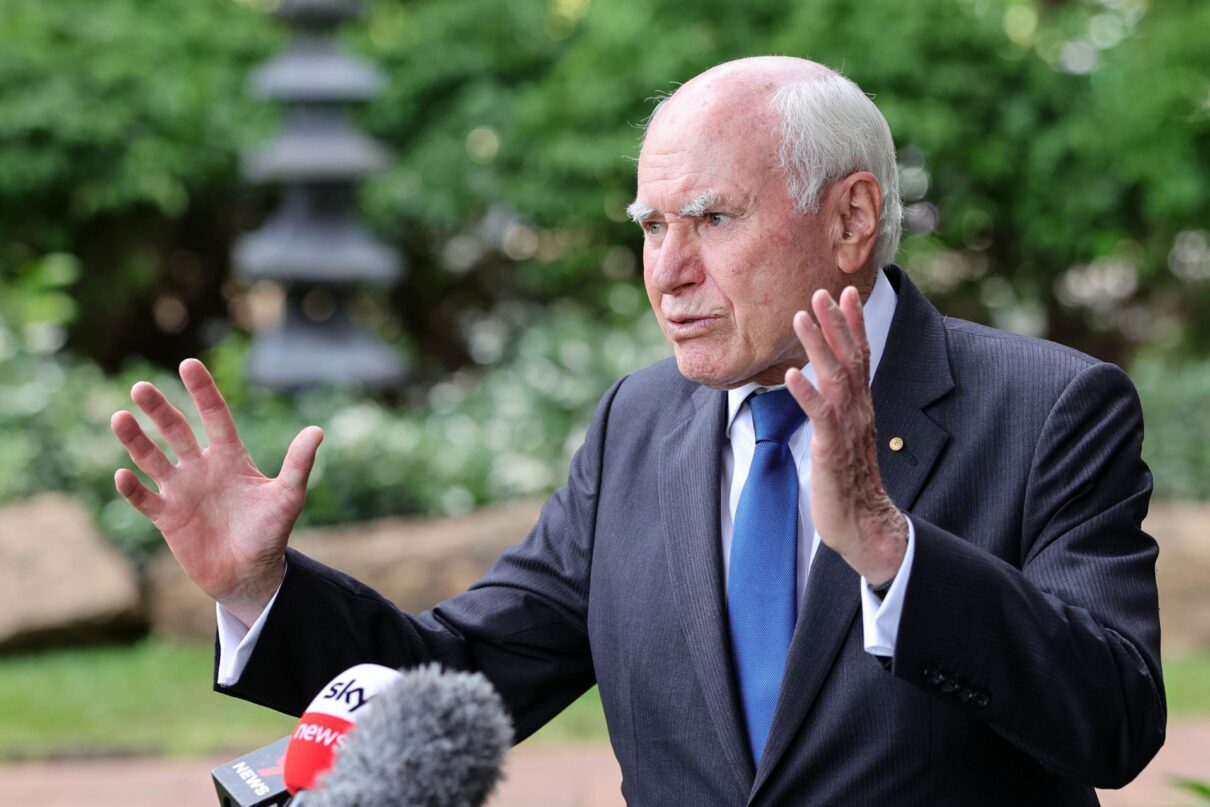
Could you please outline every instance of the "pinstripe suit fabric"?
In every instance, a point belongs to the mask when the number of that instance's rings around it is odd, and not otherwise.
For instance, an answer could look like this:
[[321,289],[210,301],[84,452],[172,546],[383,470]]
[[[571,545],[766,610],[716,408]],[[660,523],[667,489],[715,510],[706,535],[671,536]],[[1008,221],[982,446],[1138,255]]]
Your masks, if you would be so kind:
[[[883,484],[916,525],[916,551],[894,658],[880,661],[862,650],[857,574],[825,546],[814,560],[787,663],[786,678],[762,760],[754,766],[744,733],[729,644],[719,551],[719,469],[726,395],[685,381],[669,360],[618,381],[603,398],[564,487],[550,497],[533,532],[467,592],[418,615],[403,614],[363,585],[291,551],[286,580],[248,666],[229,693],[298,714],[329,677],[358,661],[407,666],[430,659],[484,671],[501,690],[523,738],[597,681],[629,804],[641,805],[1095,805],[1093,786],[1120,786],[1142,768],[1163,741],[1165,719],[1154,568],[1157,546],[1140,528],[1152,488],[1139,454],[1143,424],[1135,391],[1121,370],[1066,348],[941,317],[896,267],[887,268],[900,300],[873,388]],[[902,451],[887,448],[890,437],[902,438]]]

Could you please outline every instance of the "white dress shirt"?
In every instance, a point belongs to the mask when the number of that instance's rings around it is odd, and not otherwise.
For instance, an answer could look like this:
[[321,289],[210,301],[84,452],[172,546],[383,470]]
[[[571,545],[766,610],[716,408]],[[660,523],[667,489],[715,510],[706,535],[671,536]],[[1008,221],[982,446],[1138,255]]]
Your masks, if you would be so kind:
[[[728,423],[723,451],[720,487],[722,552],[724,575],[724,591],[729,577],[729,560],[736,511],[755,451],[755,436],[750,407],[744,404],[752,392],[759,389],[776,389],[780,386],[766,387],[756,384],[749,384],[728,391]],[[860,582],[863,617],[864,649],[874,655],[893,657],[904,594],[914,554],[914,527],[908,517],[908,543],[904,559],[891,587],[881,601],[870,590],[864,577]],[[811,512],[810,489],[811,468],[810,451],[812,425],[809,420],[791,435],[789,447],[797,467],[799,486],[799,523],[796,580],[799,609],[801,614],[811,563],[822,539],[815,529]],[[874,288],[863,308],[866,333],[870,348],[870,375],[873,380],[883,354],[897,303],[897,295],[884,273],[879,270]],[[808,381],[815,382],[815,368],[809,364],[802,370]]]
[[[747,478],[755,448],[755,438],[750,411],[744,404],[748,396],[761,385],[751,384],[728,391],[728,424],[723,449],[720,498],[724,592],[729,570],[729,560],[735,513],[743,486]],[[865,651],[880,656],[893,656],[904,595],[914,553],[914,527],[908,517],[908,546],[900,569],[890,589],[881,601],[871,592],[864,577],[860,580]],[[789,446],[798,468],[799,488],[799,526],[796,580],[800,613],[810,566],[821,539],[813,524],[810,503],[810,442],[812,429],[809,420],[791,436]],[[242,673],[276,599],[276,593],[252,626],[247,626],[216,603],[220,655],[217,682],[223,685],[234,684]],[[874,288],[864,306],[864,319],[871,352],[870,374],[873,379],[884,350],[898,297],[883,272],[879,270]],[[803,374],[814,383],[814,367],[807,365]]]

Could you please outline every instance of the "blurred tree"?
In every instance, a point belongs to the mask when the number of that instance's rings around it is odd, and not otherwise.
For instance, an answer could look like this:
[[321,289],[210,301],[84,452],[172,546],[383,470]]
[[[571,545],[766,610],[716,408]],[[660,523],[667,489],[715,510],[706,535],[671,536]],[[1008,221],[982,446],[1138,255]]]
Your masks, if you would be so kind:
[[[922,0],[701,2],[690,5],[662,0],[372,0],[354,43],[389,71],[389,92],[366,114],[366,123],[398,156],[396,168],[368,189],[366,202],[379,231],[406,249],[413,273],[392,299],[402,331],[387,333],[417,346],[420,378],[430,380],[469,362],[506,361],[517,330],[532,320],[507,315],[507,301],[574,299],[592,311],[638,311],[638,234],[622,213],[633,192],[633,158],[651,97],[721,60],[765,51],[805,55],[839,67],[875,96],[896,134],[909,217],[901,260],[946,312],[1058,338],[1110,359],[1127,360],[1139,344],[1210,354],[1210,121],[1210,6],[1200,0]],[[204,325],[222,311],[227,250],[234,231],[252,226],[261,201],[239,187],[236,154],[266,131],[266,110],[248,100],[242,90],[245,73],[272,49],[278,34],[257,8],[270,0],[60,0],[52,5],[0,0],[0,266],[52,252],[72,253],[83,266],[71,344],[113,366],[129,351],[164,360],[194,351],[220,334]]]
[[381,225],[403,221],[419,227],[410,243],[425,278],[409,322],[428,316],[437,330],[514,288],[528,295],[572,295],[597,304],[608,281],[635,271],[637,236],[622,213],[633,192],[633,157],[651,98],[718,61],[763,52],[805,55],[839,67],[875,96],[896,135],[908,212],[902,261],[947,312],[1059,339],[1107,358],[1125,361],[1140,342],[1210,352],[1210,234],[1210,53],[1200,33],[1210,29],[1210,6],[1197,0],[1068,2],[927,0],[908,5],[886,0],[854,4],[837,0],[672,3],[632,0],[511,3],[382,0],[374,5],[365,44],[395,77],[389,97],[377,107],[370,122],[400,153],[399,168],[376,187],[372,206]]
[[167,362],[196,346],[203,327],[226,314],[218,281],[226,275],[228,244],[238,229],[234,217],[236,150],[267,128],[266,111],[244,96],[246,72],[272,48],[275,34],[260,11],[245,4],[209,1],[67,0],[45,3],[0,0],[0,272],[16,272],[26,256],[65,251],[77,257],[84,268],[74,289],[80,304],[72,332],[72,346],[114,368],[131,351]]

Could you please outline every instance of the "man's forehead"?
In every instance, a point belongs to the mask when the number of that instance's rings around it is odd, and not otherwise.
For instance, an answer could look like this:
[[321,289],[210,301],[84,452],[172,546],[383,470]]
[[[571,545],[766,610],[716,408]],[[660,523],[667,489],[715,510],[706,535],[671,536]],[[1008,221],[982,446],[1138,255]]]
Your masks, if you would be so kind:
[[683,112],[683,105],[677,105],[665,113],[661,112],[651,124],[645,136],[640,158],[676,159],[688,156],[719,155],[750,151],[753,147],[762,148],[780,136],[779,118],[774,115],[761,114],[758,110],[747,109],[726,105]]
[[675,212],[703,197],[714,197],[714,203],[742,205],[752,202],[770,178],[775,174],[775,156],[756,144],[744,149],[740,144],[717,141],[694,142],[695,148],[662,149],[659,143],[645,143],[638,165],[636,201],[664,212]]
[[640,183],[649,177],[663,177],[671,175],[710,174],[732,177],[751,171],[762,170],[775,158],[780,138],[780,127],[774,122],[763,120],[757,121],[737,115],[677,115],[672,119],[656,118],[649,130],[640,151],[637,168]]

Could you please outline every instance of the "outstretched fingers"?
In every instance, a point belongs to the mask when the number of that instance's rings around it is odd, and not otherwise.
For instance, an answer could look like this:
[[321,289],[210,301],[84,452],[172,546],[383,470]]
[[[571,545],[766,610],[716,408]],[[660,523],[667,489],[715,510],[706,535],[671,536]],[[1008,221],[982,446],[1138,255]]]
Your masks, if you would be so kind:
[[[798,368],[790,368],[785,375],[785,382],[791,394],[813,423],[818,424],[833,416],[833,408],[817,386],[811,383]],[[793,318],[793,328],[808,354],[809,361],[814,367],[817,380],[823,372],[836,372],[836,362],[827,350],[824,339],[817,326],[806,311],[798,311]],[[827,362],[828,357],[832,359],[830,368]]]
[[318,448],[324,437],[323,430],[316,426],[309,426],[301,431],[290,444],[278,477],[288,488],[305,488],[309,476],[314,464]]
[[173,406],[155,386],[145,381],[141,381],[132,386],[131,397],[135,404],[152,419],[170,447],[178,458],[192,458],[201,452],[191,427],[181,412]]
[[[834,377],[838,385],[850,387],[849,392],[867,384],[866,370],[868,349],[862,320],[860,298],[855,289],[851,286],[842,291],[839,305],[826,290],[817,290],[813,296],[811,303],[822,335],[828,349],[829,366],[834,367]],[[811,356],[813,362],[817,357]]]
[[818,424],[831,415],[826,401],[816,388],[804,375],[798,368],[787,369],[784,379],[786,385],[792,396],[814,424]]
[[799,370],[792,369],[786,373],[786,383],[792,394],[813,421],[818,424],[831,420],[850,410],[853,404],[868,396],[870,350],[865,331],[861,300],[857,290],[850,286],[843,290],[838,304],[826,290],[818,290],[811,298],[811,312],[798,311],[793,318],[793,329],[814,371],[815,383],[811,383]]
[[792,321],[793,329],[807,356],[808,364],[812,367],[815,380],[814,386],[830,399],[842,399],[848,391],[848,374],[831,349],[820,326],[810,312],[798,311]]
[[173,466],[158,446],[145,434],[132,414],[121,410],[113,415],[110,422],[111,430],[126,449],[134,463],[149,477],[159,483],[172,472]]
[[197,408],[211,445],[222,443],[237,443],[238,438],[234,420],[227,404],[208,370],[200,360],[190,358],[182,362],[179,368],[180,377]]
[[154,522],[164,507],[163,498],[150,490],[140,482],[133,472],[128,469],[119,469],[115,474],[114,480],[117,491],[134,507]]
[[841,293],[840,306],[861,359],[861,381],[867,386],[870,382],[870,373],[871,351],[864,323],[864,306],[860,298],[860,294],[855,287],[849,286]]

